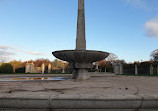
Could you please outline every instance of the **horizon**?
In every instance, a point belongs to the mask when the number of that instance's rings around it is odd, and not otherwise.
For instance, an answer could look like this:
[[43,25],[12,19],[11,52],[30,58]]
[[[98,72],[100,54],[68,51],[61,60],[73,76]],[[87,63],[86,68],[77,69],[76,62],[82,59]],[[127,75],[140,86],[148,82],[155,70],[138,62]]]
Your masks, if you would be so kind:
[[[48,59],[52,62],[55,58],[51,53],[57,50],[62,50],[75,49],[76,39],[77,19],[77,15],[78,1],[71,0],[67,1],[61,0],[33,0],[35,1],[27,0],[13,0],[2,0],[0,3],[0,45],[0,61],[3,60],[7,61],[16,60],[26,61],[39,59],[41,58]],[[99,2],[96,0],[85,0],[86,31],[86,35],[87,49],[94,50],[101,50],[107,52],[113,53],[119,57],[117,59],[124,60],[128,63],[138,61],[146,61],[150,60],[150,56],[151,52],[158,48],[158,43],[157,45],[158,37],[158,9],[157,7],[158,1],[150,0],[117,0],[114,2],[110,0],[99,0]]]

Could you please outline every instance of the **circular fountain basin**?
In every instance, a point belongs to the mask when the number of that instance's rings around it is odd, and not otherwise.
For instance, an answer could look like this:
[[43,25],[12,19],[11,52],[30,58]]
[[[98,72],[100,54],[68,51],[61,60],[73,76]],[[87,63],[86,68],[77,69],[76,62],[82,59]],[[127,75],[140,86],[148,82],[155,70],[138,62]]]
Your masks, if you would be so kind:
[[69,62],[71,68],[91,68],[91,63],[98,61],[100,61],[106,58],[107,56],[108,58],[109,53],[100,51],[88,50],[62,50],[60,51],[56,51],[51,53],[57,58],[68,62]]
[[10,77],[6,78],[0,78],[0,81],[59,81],[66,80],[69,78],[65,77],[20,77],[12,78],[14,77]]

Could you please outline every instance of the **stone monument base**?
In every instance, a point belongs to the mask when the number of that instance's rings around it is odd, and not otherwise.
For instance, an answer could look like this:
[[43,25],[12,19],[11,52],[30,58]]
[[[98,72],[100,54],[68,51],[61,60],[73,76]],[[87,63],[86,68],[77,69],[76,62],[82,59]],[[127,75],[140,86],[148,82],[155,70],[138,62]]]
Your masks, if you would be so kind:
[[87,69],[74,69],[73,74],[73,75],[72,79],[83,80],[89,79],[90,77],[90,73],[88,73]]

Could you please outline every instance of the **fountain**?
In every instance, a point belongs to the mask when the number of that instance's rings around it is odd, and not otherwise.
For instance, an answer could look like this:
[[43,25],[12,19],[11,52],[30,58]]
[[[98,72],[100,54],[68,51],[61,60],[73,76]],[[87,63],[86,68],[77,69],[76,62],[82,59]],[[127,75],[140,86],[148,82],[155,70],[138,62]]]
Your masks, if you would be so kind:
[[91,68],[93,62],[99,61],[105,59],[107,56],[108,58],[109,53],[100,51],[88,50],[86,50],[86,46],[85,29],[85,13],[84,4],[84,0],[78,0],[78,12],[77,29],[76,47],[76,49],[74,50],[70,50],[56,51],[51,53],[57,58],[68,62],[69,62],[69,67],[72,68],[73,68],[73,75],[72,79],[78,79],[82,80],[90,78],[90,75],[87,70],[89,68]]

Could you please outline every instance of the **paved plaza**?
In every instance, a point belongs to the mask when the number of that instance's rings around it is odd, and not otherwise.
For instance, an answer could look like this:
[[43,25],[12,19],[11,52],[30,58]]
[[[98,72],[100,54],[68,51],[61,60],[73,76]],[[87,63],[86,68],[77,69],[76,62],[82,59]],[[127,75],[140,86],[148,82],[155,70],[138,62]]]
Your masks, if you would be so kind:
[[[136,98],[149,98],[156,99],[158,96],[158,87],[157,89],[158,81],[158,77],[146,77],[126,76],[100,75],[93,76],[91,79],[85,81],[81,81],[75,82],[75,80],[67,79],[69,80],[59,81],[30,81],[10,82],[0,82],[0,97],[3,98],[42,98],[46,99],[51,98],[56,98],[56,99],[60,98],[73,99],[77,98],[84,99],[86,98],[91,99],[111,99]],[[69,77],[72,75],[66,75],[65,76]],[[53,75],[48,75],[50,76],[48,77],[53,76],[55,76]],[[60,75],[55,75],[56,76],[62,76]],[[8,77],[6,76],[0,76],[3,77]]]

